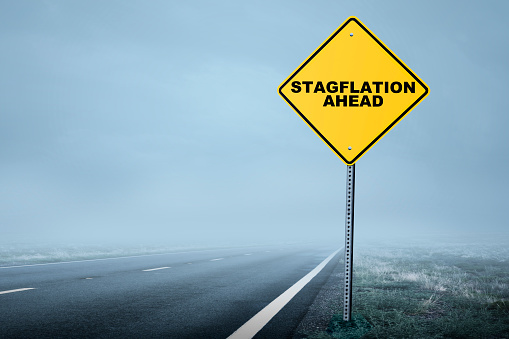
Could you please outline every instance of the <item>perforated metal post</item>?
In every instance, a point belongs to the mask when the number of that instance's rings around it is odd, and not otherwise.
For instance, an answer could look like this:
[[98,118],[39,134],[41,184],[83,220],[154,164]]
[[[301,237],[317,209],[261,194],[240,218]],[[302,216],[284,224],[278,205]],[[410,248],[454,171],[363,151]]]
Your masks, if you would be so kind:
[[351,319],[352,287],[353,263],[353,245],[354,223],[354,203],[355,181],[355,165],[347,166],[346,199],[345,233],[345,263],[344,308],[343,321],[350,321]]

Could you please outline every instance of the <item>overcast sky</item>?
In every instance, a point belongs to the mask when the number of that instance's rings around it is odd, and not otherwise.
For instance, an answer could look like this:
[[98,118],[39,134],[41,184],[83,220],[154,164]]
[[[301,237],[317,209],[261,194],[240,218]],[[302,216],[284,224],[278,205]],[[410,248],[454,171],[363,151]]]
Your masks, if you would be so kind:
[[509,136],[508,98],[509,52],[509,1],[194,1],[0,1],[0,8],[0,224],[2,241],[39,240],[77,241],[122,240],[185,242],[196,240],[212,243],[310,239],[343,241],[346,166],[277,94],[277,88],[348,16],[356,16],[417,74],[430,87],[430,95],[357,162],[356,234],[367,235],[485,232],[507,232]]

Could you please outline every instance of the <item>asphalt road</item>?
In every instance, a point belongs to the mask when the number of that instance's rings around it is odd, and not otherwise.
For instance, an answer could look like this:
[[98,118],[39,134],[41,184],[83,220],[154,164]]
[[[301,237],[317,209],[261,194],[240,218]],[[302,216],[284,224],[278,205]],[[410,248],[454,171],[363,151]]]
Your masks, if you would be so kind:
[[[187,252],[23,267],[0,268],[0,338],[226,338],[234,332],[261,310],[312,270],[337,249],[332,247],[284,245],[286,246],[255,247]],[[341,251],[257,334],[254,338],[291,338],[315,297],[338,261]],[[17,292],[1,293],[23,288],[34,288]]]

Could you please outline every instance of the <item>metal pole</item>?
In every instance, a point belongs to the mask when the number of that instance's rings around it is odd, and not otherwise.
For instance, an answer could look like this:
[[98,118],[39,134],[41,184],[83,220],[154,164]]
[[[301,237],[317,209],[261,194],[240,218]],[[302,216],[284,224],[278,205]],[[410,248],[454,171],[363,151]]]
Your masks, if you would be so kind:
[[346,203],[345,230],[345,263],[344,308],[343,321],[350,321],[351,319],[352,286],[353,264],[353,245],[354,223],[354,203],[355,181],[355,164],[347,167]]

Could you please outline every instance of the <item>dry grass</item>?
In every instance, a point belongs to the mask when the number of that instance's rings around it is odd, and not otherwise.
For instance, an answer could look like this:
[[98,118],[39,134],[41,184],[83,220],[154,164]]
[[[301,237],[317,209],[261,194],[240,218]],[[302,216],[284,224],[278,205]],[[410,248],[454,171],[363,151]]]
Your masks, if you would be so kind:
[[451,246],[441,247],[435,244],[429,246],[415,244],[396,247],[385,244],[358,248],[354,256],[354,273],[353,310],[363,314],[375,327],[366,338],[509,338],[509,256],[505,257],[507,246],[491,247],[490,252],[483,248],[477,253],[474,246]]

